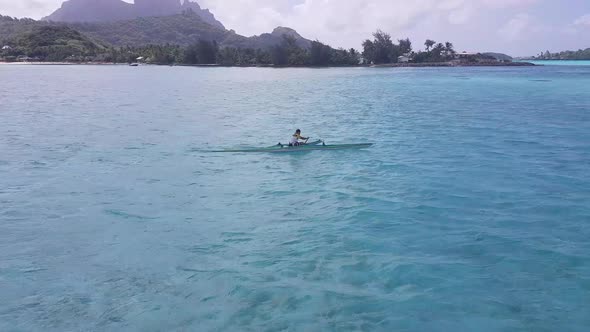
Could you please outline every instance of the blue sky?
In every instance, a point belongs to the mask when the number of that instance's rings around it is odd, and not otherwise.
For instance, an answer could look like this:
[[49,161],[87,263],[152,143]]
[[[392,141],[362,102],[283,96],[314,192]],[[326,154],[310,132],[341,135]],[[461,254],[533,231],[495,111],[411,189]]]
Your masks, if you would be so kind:
[[[517,56],[536,54],[544,50],[556,51],[590,47],[590,0],[373,0],[199,0],[202,7],[209,8],[227,27],[245,35],[252,35],[270,31],[277,26],[288,26],[294,28],[307,38],[321,40],[335,47],[359,48],[362,40],[370,37],[371,32],[379,28],[392,34],[394,38],[410,37],[414,42],[415,48],[421,47],[426,38],[453,42],[459,51],[497,51]],[[50,13],[60,5],[61,0],[0,0],[0,14],[14,16],[39,18]]]

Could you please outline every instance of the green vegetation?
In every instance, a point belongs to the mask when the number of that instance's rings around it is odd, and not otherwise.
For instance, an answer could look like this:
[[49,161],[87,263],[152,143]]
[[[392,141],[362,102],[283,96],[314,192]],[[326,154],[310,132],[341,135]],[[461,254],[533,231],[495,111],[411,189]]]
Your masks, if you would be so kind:
[[298,46],[294,38],[284,35],[281,43],[271,49],[271,64],[281,66],[351,66],[359,64],[359,53],[353,49],[349,50],[339,49],[335,49],[318,41],[313,41],[310,48],[306,49]]
[[590,48],[583,50],[581,49],[577,51],[565,51],[558,53],[552,53],[548,51],[539,53],[539,55],[532,57],[532,59],[547,60],[590,60]]
[[377,64],[389,64],[399,62],[399,57],[404,56],[413,62],[419,63],[430,62],[442,62],[452,60],[456,53],[452,43],[448,42],[444,44],[429,40],[425,42],[426,51],[412,52],[412,43],[408,38],[399,40],[397,44],[393,42],[390,35],[379,30],[373,34],[374,40],[367,39],[363,43],[363,56],[366,62]]
[[181,14],[175,15],[156,17],[147,17],[130,20],[110,22],[88,23],[73,23],[68,25],[93,39],[102,41],[114,46],[132,46],[136,47],[151,44],[163,45],[166,44],[173,44],[182,46],[186,46],[197,43],[201,40],[215,40],[222,43],[232,33],[221,28],[215,27],[204,22],[202,18],[192,11],[188,10]]
[[[413,52],[410,39],[401,39],[394,43],[391,35],[379,30],[373,34],[373,39],[364,40],[362,53],[356,50],[335,49],[318,41],[309,41],[300,36],[292,29],[280,27],[271,33],[249,38],[209,25],[191,10],[182,14],[160,17],[139,18],[134,20],[105,23],[86,23],[66,24],[0,16],[0,46],[7,45],[0,52],[0,61],[17,61],[21,60],[117,63],[143,62],[157,64],[214,65],[235,66],[354,66],[361,64],[385,65],[400,62],[427,63],[442,63],[455,59],[456,54],[452,42],[438,43],[430,39],[425,42],[425,51]],[[496,60],[493,56],[479,55],[461,56],[463,62],[482,62]]]
[[93,59],[107,50],[107,47],[99,43],[94,42],[79,32],[65,25],[49,24],[39,24],[35,20],[25,19],[21,20],[0,16],[0,28],[3,32],[0,36],[0,44],[8,47],[0,51],[0,56],[9,59],[15,59],[19,56],[24,56],[45,61],[82,61],[86,59]]
[[91,41],[77,31],[65,26],[42,26],[38,27],[34,27],[31,32],[21,35],[17,40],[16,44],[22,49],[26,50],[26,55],[43,59],[46,61],[60,61],[66,59],[79,60],[86,57],[93,57],[100,53],[104,52],[105,48]]
[[311,48],[307,49],[297,46],[294,38],[284,34],[282,42],[269,50],[248,48],[220,47],[217,42],[201,40],[194,44],[184,47],[176,45],[150,45],[142,47],[136,47],[108,48],[102,56],[100,61],[119,63],[126,63],[135,62],[139,57],[143,57],[145,62],[157,64],[215,65],[232,66],[253,66],[260,65],[289,66],[344,66],[359,65],[359,53],[355,50],[334,49],[317,41],[312,42]]
[[0,44],[5,45],[8,43],[13,41],[18,36],[28,32],[31,32],[33,28],[39,26],[40,22],[30,19],[18,19],[7,16],[0,15]]
[[[0,50],[0,59],[15,61],[20,57],[28,60],[49,61],[127,63],[135,62],[141,57],[145,62],[157,64],[214,64],[230,66],[272,65],[279,66],[332,66],[357,65],[359,61],[359,53],[355,50],[334,49],[317,41],[312,42],[301,40],[300,36],[267,34],[255,38],[251,41],[230,31],[226,31],[210,26],[190,12],[166,17],[142,18],[135,20],[110,23],[91,23],[67,24],[38,21],[0,16],[0,47],[7,45],[8,49]],[[183,30],[177,33],[171,33],[171,28]],[[262,47],[247,47],[250,45],[261,45]],[[230,46],[235,43],[241,47]],[[155,41],[150,43],[144,42],[148,40]],[[308,43],[312,46],[304,47]]]

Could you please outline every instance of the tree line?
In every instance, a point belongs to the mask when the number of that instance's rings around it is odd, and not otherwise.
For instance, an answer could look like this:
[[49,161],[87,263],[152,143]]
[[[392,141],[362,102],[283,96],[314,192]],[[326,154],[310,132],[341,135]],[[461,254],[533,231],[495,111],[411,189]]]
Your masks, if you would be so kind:
[[406,57],[408,61],[417,62],[441,62],[448,61],[454,58],[456,52],[452,43],[437,43],[431,39],[424,42],[425,50],[414,51],[409,38],[401,39],[395,44],[390,35],[380,30],[373,33],[373,39],[367,39],[362,43],[363,50],[359,52],[355,49],[335,49],[318,41],[313,41],[309,49],[298,46],[295,37],[284,35],[281,43],[267,50],[261,49],[225,47],[220,47],[217,42],[202,40],[187,47],[182,47],[175,45],[151,45],[143,47],[133,47],[111,48],[109,55],[104,61],[115,62],[135,62],[138,57],[143,57],[149,62],[161,64],[213,64],[229,66],[271,65],[276,66],[354,66],[362,64],[388,64],[397,63],[402,55]]
[[259,65],[296,67],[297,66],[351,66],[358,65],[360,60],[360,53],[354,49],[347,50],[341,49],[334,49],[318,41],[313,41],[309,49],[298,46],[294,37],[284,35],[281,43],[269,49],[237,48],[233,47],[222,47],[215,41],[202,40],[197,43],[184,47],[176,45],[149,45],[141,47],[131,47],[111,48],[96,57],[96,61],[119,63],[126,63],[137,62],[140,58],[147,62],[158,64],[214,65],[235,66],[252,66]]
[[552,53],[549,51],[544,52],[540,52],[538,55],[533,57],[533,59],[548,60],[590,60],[590,48],[584,49],[586,50],[581,49],[577,51],[565,51],[557,53]]
[[394,43],[390,34],[378,30],[373,35],[373,39],[368,39],[363,42],[363,50],[362,55],[367,63],[380,64],[389,64],[398,62],[400,57],[406,57],[408,61],[420,63],[425,62],[443,62],[453,59],[456,53],[453,44],[449,42],[441,43],[428,39],[424,42],[425,50],[414,51],[412,43],[409,38],[401,39]]
[[[4,37],[0,34],[0,60],[14,61],[23,56],[32,57],[43,61],[93,62],[128,63],[143,61],[156,64],[217,65],[234,66],[354,66],[362,64],[391,64],[402,60],[416,62],[441,62],[451,60],[456,53],[451,42],[437,43],[432,40],[426,40],[424,50],[414,51],[410,38],[400,39],[394,42],[390,34],[377,30],[370,39],[363,41],[361,52],[354,49],[336,49],[317,40],[312,42],[309,48],[300,46],[294,36],[284,35],[280,43],[267,49],[225,47],[212,40],[203,39],[186,47],[174,44],[116,47],[92,40],[70,27],[58,25],[40,26],[34,21],[21,21],[21,29],[27,28],[25,32],[18,34],[5,29]],[[13,19],[8,17],[0,17],[0,27],[8,28]]]

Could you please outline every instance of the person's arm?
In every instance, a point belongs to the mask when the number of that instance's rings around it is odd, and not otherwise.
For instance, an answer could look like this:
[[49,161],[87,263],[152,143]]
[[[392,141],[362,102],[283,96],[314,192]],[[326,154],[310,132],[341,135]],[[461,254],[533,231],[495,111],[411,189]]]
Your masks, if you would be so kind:
[[297,135],[297,139],[300,140],[307,140],[310,138],[306,138],[300,135]]

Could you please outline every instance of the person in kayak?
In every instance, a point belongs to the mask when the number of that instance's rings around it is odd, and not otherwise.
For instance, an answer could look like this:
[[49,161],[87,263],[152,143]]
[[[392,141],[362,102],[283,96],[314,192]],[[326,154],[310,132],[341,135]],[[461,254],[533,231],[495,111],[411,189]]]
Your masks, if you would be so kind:
[[309,139],[310,138],[308,138],[301,136],[301,130],[299,129],[297,129],[294,135],[293,135],[289,144],[289,146],[296,146],[305,145]]

